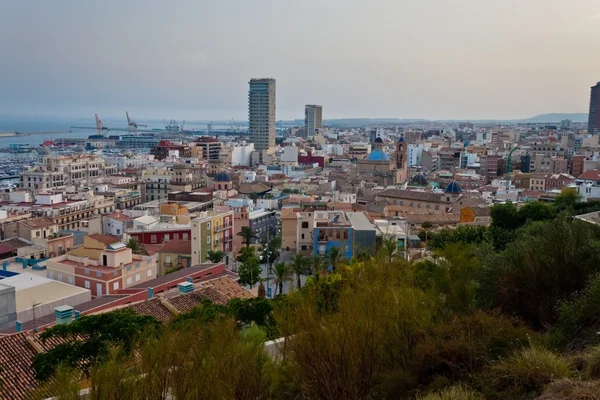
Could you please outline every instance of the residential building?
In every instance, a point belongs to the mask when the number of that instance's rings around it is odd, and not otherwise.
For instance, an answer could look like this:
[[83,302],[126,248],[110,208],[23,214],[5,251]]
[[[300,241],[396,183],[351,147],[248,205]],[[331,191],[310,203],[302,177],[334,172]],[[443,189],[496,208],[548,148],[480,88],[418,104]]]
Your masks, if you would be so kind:
[[240,142],[242,143],[237,142],[232,144],[230,148],[231,152],[231,166],[251,166],[251,154],[254,150],[254,144],[252,143]]
[[276,80],[271,78],[259,79],[251,79],[249,82],[248,107],[250,141],[254,144],[256,151],[267,150],[271,152],[275,149],[276,98]]
[[161,276],[166,274],[167,272],[180,269],[191,267],[191,261],[192,245],[190,240],[170,240],[163,245],[157,252],[158,258],[158,275]]
[[216,251],[219,250],[225,253],[225,257],[224,261],[226,265],[231,266],[235,259],[234,232],[235,232],[234,217],[234,213],[232,210],[224,211],[211,210],[199,213],[198,217],[191,221],[192,251],[192,257],[191,261],[192,265],[197,265],[206,261],[208,250]]
[[590,96],[589,112],[588,121],[588,133],[597,133],[600,129],[600,81],[595,86],[591,87]]
[[306,136],[315,136],[316,130],[322,127],[322,105],[305,105],[305,132]]
[[106,214],[102,216],[102,225],[103,223],[102,233],[106,235],[116,236],[120,237],[129,230],[133,229],[133,218],[119,212],[115,212],[110,214]]
[[172,239],[177,240],[191,240],[191,226],[190,217],[185,215],[181,216],[162,215],[158,218],[151,216],[141,216],[133,220],[133,228],[128,230],[127,234],[132,238],[143,244],[155,245],[165,243]]
[[109,294],[116,294],[121,289],[127,288],[155,278],[157,274],[157,261],[155,256],[145,256],[133,254],[131,249],[127,247],[118,238],[106,235],[95,235],[85,237],[83,246],[72,250],[66,254],[46,261],[47,278],[65,282],[90,290],[93,297],[98,297]]
[[[269,211],[265,209],[256,209],[248,212],[248,226],[257,236],[251,243],[259,243],[271,240],[275,238],[277,234],[277,220],[275,211]],[[241,230],[236,227],[236,234]]]
[[46,190],[59,188],[63,188],[68,185],[90,184],[117,172],[117,165],[108,165],[102,157],[89,154],[81,153],[70,156],[51,156],[47,151],[41,151],[38,158],[38,165],[22,173],[20,177],[20,187],[25,189],[36,190]]
[[[193,142],[194,147],[192,148],[195,153],[199,156],[198,158],[209,161],[218,161],[220,158],[220,154],[223,148],[222,143],[215,137],[206,136],[202,136]],[[194,149],[199,149],[199,152],[195,152]],[[249,150],[249,148],[242,149],[245,151]],[[233,162],[233,156],[232,159]]]
[[180,144],[172,142],[168,140],[161,140],[160,142],[151,148],[150,153],[152,155],[158,160],[163,160],[169,157],[174,157],[187,158],[191,157],[191,150],[189,145],[185,144]]

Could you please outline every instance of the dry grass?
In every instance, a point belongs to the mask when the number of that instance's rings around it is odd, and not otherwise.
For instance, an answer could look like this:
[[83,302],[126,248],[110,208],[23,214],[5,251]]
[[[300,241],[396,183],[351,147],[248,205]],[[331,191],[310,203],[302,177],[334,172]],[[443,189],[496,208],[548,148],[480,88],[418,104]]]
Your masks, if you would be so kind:
[[500,361],[490,369],[492,380],[497,389],[504,390],[518,391],[522,393],[538,393],[549,383],[557,379],[565,378],[569,375],[571,371],[569,363],[565,358],[539,346],[535,346],[515,352],[509,357]]
[[600,400],[600,381],[576,381],[568,379],[561,379],[550,384],[541,396],[536,399],[539,400],[561,400],[565,399],[572,400]]
[[427,396],[417,398],[420,400],[484,400],[483,396],[477,392],[473,391],[462,385],[455,385],[443,390],[428,394]]

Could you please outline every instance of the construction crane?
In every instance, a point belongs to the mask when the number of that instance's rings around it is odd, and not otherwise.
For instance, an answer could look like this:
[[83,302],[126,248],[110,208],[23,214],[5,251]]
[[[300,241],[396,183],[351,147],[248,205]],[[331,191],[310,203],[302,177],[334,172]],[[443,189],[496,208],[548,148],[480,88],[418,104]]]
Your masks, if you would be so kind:
[[506,183],[506,191],[508,192],[510,189],[510,175],[512,167],[512,153],[518,149],[518,145],[512,149],[509,153],[507,161]]
[[127,111],[126,110],[126,114],[128,125],[128,131],[136,134],[138,127],[147,127],[147,125],[141,124],[139,124],[131,119],[130,118]]
[[105,131],[109,131],[110,129],[106,127],[103,126],[102,122],[99,118],[97,114],[98,113],[95,113],[95,117],[97,133],[98,136],[105,136]]

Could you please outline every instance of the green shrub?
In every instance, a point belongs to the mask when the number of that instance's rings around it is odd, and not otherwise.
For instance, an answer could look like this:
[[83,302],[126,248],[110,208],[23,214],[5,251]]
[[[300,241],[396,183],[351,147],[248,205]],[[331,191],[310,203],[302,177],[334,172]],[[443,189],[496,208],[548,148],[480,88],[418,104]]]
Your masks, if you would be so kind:
[[589,352],[585,358],[585,364],[583,370],[583,374],[586,379],[596,379],[600,378],[600,348],[595,348]]
[[490,368],[490,374],[493,386],[500,391],[504,390],[514,393],[539,393],[549,383],[556,379],[566,378],[570,373],[570,365],[566,359],[548,350],[538,346],[534,346],[529,348],[515,352],[507,358],[500,361]]
[[443,390],[431,393],[424,397],[419,397],[419,400],[484,400],[483,396],[476,392],[469,389],[462,385],[455,385]]

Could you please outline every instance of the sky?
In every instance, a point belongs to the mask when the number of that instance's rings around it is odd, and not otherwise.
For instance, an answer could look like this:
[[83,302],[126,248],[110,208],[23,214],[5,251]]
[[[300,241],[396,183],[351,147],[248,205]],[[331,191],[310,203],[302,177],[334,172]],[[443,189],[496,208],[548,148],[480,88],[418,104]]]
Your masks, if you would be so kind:
[[277,119],[303,119],[304,104],[323,104],[325,118],[388,117],[442,119],[501,119],[524,118],[547,112],[588,112],[589,88],[600,80],[600,1],[594,0],[161,0],[0,0],[0,115],[39,115],[116,117],[127,111],[135,118],[246,121],[248,80],[254,77],[274,77],[277,81]]

